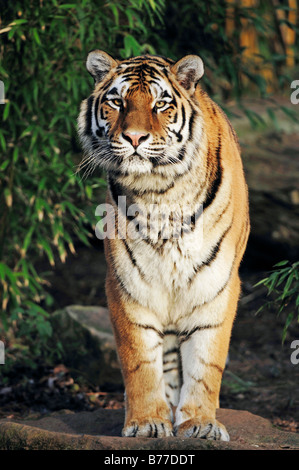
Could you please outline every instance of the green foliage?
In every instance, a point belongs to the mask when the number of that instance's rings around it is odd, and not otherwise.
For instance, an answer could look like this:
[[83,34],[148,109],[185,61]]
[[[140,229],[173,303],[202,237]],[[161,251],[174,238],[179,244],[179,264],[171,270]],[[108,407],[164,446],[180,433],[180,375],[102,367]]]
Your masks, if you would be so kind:
[[288,261],[284,260],[274,266],[274,268],[279,268],[270,272],[269,276],[263,279],[256,284],[256,286],[263,285],[268,288],[268,296],[272,295],[272,299],[264,304],[258,311],[257,313],[267,307],[274,306],[279,315],[284,312],[286,317],[282,335],[282,342],[284,342],[287,334],[288,327],[295,321],[299,322],[299,261],[292,264]]
[[88,244],[88,236],[94,223],[94,205],[99,202],[105,182],[103,178],[91,178],[83,184],[75,169],[82,157],[76,139],[76,121],[81,100],[90,94],[93,84],[85,68],[86,57],[90,49],[101,48],[117,56],[127,57],[131,55],[155,51],[146,39],[150,40],[149,26],[160,21],[163,4],[162,0],[98,1],[83,0],[66,3],[60,0],[51,0],[42,3],[37,0],[1,3],[0,43],[0,78],[4,83],[6,104],[0,107],[1,117],[0,140],[0,281],[0,340],[12,332],[15,344],[25,343],[28,349],[23,353],[29,357],[40,355],[44,349],[45,342],[52,332],[47,311],[51,308],[53,300],[47,292],[47,275],[36,272],[36,260],[46,257],[51,267],[59,257],[63,263],[68,252],[75,252],[74,240]]
[[255,385],[255,383],[251,381],[246,381],[241,378],[228,369],[226,369],[224,375],[223,381],[222,382],[222,386],[224,386],[228,388],[231,394],[234,394],[245,393],[251,390]]

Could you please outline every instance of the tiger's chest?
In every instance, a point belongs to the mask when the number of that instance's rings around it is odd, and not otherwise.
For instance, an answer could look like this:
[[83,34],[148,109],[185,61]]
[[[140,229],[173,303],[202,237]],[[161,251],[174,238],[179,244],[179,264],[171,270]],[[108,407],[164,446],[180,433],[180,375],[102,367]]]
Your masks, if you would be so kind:
[[160,317],[169,318],[170,312],[174,317],[176,312],[191,311],[195,304],[201,305],[209,302],[225,284],[229,276],[234,256],[234,248],[228,239],[231,215],[229,203],[229,180],[219,191],[220,196],[208,210],[203,210],[202,201],[198,198],[191,199],[198,189],[191,184],[184,184],[185,192],[174,187],[176,195],[167,201],[165,194],[155,206],[149,203],[133,205],[118,211],[118,225],[128,228],[124,238],[115,241],[117,247],[114,263],[118,277],[131,297],[144,306],[158,313]]
[[162,240],[150,237],[119,241],[121,250],[117,259],[117,271],[130,294],[134,298],[142,305],[156,312],[166,323],[173,321],[184,312],[191,311],[196,303],[204,303],[215,296],[220,287],[225,281],[229,273],[230,264],[233,254],[228,250],[223,251],[213,262],[209,263],[213,241],[213,234],[209,237],[205,235],[204,227],[199,219],[194,230],[183,233],[180,237]]

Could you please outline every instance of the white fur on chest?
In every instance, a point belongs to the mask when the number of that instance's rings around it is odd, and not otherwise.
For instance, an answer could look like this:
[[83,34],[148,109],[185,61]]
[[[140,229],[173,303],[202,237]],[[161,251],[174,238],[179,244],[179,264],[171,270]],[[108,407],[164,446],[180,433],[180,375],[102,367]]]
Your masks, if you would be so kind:
[[203,304],[211,300],[228,277],[234,253],[230,246],[220,252],[217,257],[209,266],[205,266],[194,276],[195,268],[205,262],[211,253],[211,249],[217,242],[219,235],[217,230],[210,232],[206,238],[204,228],[198,220],[195,230],[189,233],[185,233],[181,238],[164,241],[162,249],[156,249],[149,243],[141,239],[126,241],[134,255],[135,265],[125,253],[125,249],[117,268],[119,274],[133,297],[142,305],[153,311],[164,325],[175,322],[183,314],[188,314],[198,304]]

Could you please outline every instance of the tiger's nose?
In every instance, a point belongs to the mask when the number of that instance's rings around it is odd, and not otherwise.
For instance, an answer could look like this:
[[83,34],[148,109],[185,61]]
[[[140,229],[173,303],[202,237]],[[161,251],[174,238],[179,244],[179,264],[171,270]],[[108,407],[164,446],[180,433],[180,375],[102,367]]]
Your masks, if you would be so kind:
[[144,141],[148,138],[149,134],[134,132],[126,132],[122,134],[124,138],[132,144],[134,148],[136,148]]

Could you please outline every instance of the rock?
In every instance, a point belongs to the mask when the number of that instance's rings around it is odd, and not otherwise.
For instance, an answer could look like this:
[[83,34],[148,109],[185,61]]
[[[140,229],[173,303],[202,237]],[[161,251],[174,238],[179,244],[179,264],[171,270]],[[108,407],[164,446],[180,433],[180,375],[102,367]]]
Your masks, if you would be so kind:
[[[280,136],[279,140],[275,140],[275,146],[271,141],[271,134],[262,137],[253,144],[244,145],[242,153],[249,190],[251,233],[246,258],[247,265],[254,268],[271,269],[276,262],[286,259],[292,261],[298,259],[299,253],[298,241],[299,233],[299,214],[298,193],[299,163],[298,157],[299,139],[298,135]],[[288,138],[288,143],[284,140]]]
[[227,427],[231,438],[230,442],[209,441],[198,439],[160,438],[156,439],[150,438],[126,438],[120,437],[124,418],[124,410],[97,409],[97,411],[76,413],[67,411],[55,413],[40,419],[26,420],[18,420],[6,419],[0,420],[0,450],[19,450],[23,449],[38,450],[78,449],[99,450],[201,450],[225,449],[256,450],[299,449],[299,434],[282,431],[274,427],[268,420],[245,411],[241,411],[226,409],[218,409],[217,418]]
[[77,305],[73,305],[53,313],[51,320],[53,331],[52,343],[54,348],[58,341],[62,344],[63,350],[63,356],[61,360],[72,372],[76,372],[84,378],[88,379],[88,383],[111,389],[118,388],[122,383],[122,377],[116,351],[114,338],[110,322],[108,309],[103,307],[91,306],[86,307]]
[[[231,121],[237,133],[241,146],[241,152],[249,193],[251,228],[251,233],[247,250],[245,256],[244,264],[251,269],[271,269],[276,262],[286,259],[297,261],[299,254],[298,238],[299,234],[299,194],[298,189],[299,167],[298,151],[299,145],[299,122],[291,119],[283,110],[288,108],[290,112],[294,111],[294,107],[287,98],[280,98],[268,101],[247,99],[243,101],[243,109],[254,111],[264,122],[252,129],[250,121],[242,109],[236,106],[231,106],[227,111],[232,112]],[[270,119],[274,112],[277,120]],[[270,115],[268,109],[272,110]]]

